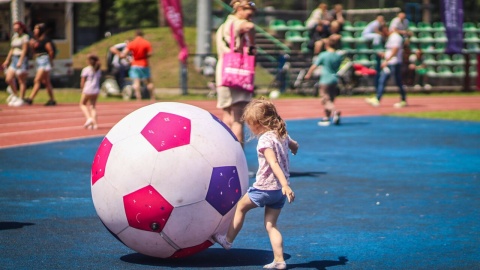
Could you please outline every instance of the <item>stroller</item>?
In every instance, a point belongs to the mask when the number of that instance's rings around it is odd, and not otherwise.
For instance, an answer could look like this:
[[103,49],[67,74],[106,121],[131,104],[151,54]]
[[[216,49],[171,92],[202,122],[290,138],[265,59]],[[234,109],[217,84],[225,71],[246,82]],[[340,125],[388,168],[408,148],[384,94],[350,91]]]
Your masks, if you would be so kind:
[[[107,57],[106,61],[107,65],[107,74],[105,79],[101,86],[101,95],[105,97],[112,96],[121,96],[125,100],[129,100],[135,97],[135,92],[133,86],[133,81],[127,77],[130,66],[131,56],[124,59],[120,59],[109,50],[107,52]],[[149,92],[146,86],[142,82],[141,89],[141,93],[142,99],[146,99],[150,98]],[[126,43],[116,45],[118,50],[122,51],[126,47]]]
[[377,74],[377,71],[368,67],[358,63],[354,63],[349,57],[345,57],[341,64],[337,74],[339,81],[340,94],[347,95],[353,95],[353,89],[357,87],[361,84],[362,80],[368,80],[368,78]]

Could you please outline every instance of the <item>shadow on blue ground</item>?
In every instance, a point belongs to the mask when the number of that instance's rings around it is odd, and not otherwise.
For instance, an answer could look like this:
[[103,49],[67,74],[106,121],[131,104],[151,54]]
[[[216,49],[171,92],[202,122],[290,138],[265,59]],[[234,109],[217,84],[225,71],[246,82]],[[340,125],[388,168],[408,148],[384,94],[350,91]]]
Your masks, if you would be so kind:
[[[383,117],[353,117],[344,119],[340,127],[318,127],[314,119],[287,122],[290,135],[301,143],[298,155],[291,157],[291,182],[297,198],[293,204],[286,205],[280,216],[278,224],[284,238],[285,256],[290,269],[480,269],[478,244],[480,240],[480,212],[478,195],[480,191],[480,123]],[[93,156],[102,138],[93,138],[62,142],[0,149],[0,264],[2,269],[222,269],[257,269],[272,261],[273,257],[267,235],[263,227],[263,211],[259,208],[248,213],[246,222],[231,251],[225,251],[216,245],[203,252],[178,260],[156,259],[136,253],[111,236],[97,217],[91,198],[89,176]],[[250,170],[256,171],[255,141],[246,143],[246,155]]]

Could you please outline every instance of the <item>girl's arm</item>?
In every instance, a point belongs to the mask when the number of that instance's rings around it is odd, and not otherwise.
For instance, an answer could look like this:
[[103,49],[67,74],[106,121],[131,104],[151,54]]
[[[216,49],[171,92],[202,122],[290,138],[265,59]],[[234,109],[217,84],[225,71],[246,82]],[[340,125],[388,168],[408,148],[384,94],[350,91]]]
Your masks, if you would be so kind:
[[51,66],[53,67],[54,52],[53,47],[51,42],[47,42],[49,43],[46,43],[45,47],[48,53]]
[[2,66],[5,70],[8,66],[11,60],[12,53],[13,49],[10,49],[6,58],[3,64],[2,65]]
[[87,77],[82,76],[81,78],[80,85],[80,89],[83,90],[85,84],[86,78]]
[[287,196],[288,201],[289,203],[293,202],[295,197],[294,194],[293,190],[289,187],[288,182],[279,164],[275,154],[272,148],[266,148],[264,152],[264,155],[274,174],[281,184],[282,186],[282,193]]
[[311,76],[313,72],[317,67],[318,66],[314,64],[313,63],[304,77],[306,79],[310,79]]
[[291,151],[293,155],[297,155],[296,154],[298,150],[299,146],[298,142],[289,137],[287,138],[289,139],[288,146]]

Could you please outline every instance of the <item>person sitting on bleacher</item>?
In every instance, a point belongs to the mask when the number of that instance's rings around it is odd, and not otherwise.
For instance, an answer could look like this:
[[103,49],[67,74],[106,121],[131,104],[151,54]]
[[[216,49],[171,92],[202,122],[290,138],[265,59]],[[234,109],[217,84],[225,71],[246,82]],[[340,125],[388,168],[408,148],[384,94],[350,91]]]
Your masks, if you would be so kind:
[[411,37],[412,33],[412,32],[408,30],[409,22],[406,16],[405,12],[399,12],[397,16],[398,17],[393,18],[389,26],[389,32],[393,32],[395,31],[399,34],[405,38]]
[[372,45],[380,45],[382,42],[383,38],[379,30],[381,26],[385,25],[385,20],[383,15],[379,13],[376,17],[376,19],[372,21],[366,26],[362,32],[362,37],[367,40],[371,40],[372,41]]
[[337,21],[333,21],[328,25],[323,25],[321,32],[313,33],[317,36],[311,35],[311,36],[309,44],[306,46],[310,49],[314,51],[314,55],[316,55],[325,49],[325,43],[327,38],[333,34],[337,34],[340,38],[341,37],[340,32],[341,26],[339,22]]
[[343,9],[343,6],[340,4],[335,4],[333,9],[329,11],[328,15],[329,13],[328,19],[331,21],[329,22],[336,21],[340,24],[340,30],[341,32],[343,30],[343,26],[345,22],[346,13],[345,12]]
[[322,24],[329,24],[331,20],[329,20],[328,7],[326,3],[320,3],[317,8],[313,10],[306,22],[305,25],[308,29],[312,29],[315,28],[319,21],[322,21]]

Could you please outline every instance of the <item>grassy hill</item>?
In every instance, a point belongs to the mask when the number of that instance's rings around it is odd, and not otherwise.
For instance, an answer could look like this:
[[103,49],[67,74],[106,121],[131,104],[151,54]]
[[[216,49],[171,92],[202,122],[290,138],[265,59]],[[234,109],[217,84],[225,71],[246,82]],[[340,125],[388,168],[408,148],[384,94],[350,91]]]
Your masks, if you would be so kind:
[[[150,60],[151,71],[154,83],[157,88],[176,88],[180,87],[179,81],[180,71],[180,66],[178,58],[179,47],[171,32],[170,28],[166,27],[154,28],[144,29],[144,37],[152,43],[154,54]],[[86,56],[90,53],[95,53],[103,60],[102,68],[106,69],[105,61],[108,48],[113,45],[124,41],[125,39],[134,37],[136,31],[132,30],[106,38],[87,47],[75,54],[73,60],[74,64],[74,68],[79,70],[86,65]],[[212,81],[213,77],[205,77],[196,70],[193,63],[195,57],[191,56],[188,60],[188,88],[206,88],[208,81]],[[190,54],[194,54],[196,50],[196,28],[192,27],[184,28],[186,41]],[[274,79],[267,71],[260,67],[257,67],[256,80],[257,85],[266,85]],[[216,53],[215,45],[212,41],[212,53]]]

